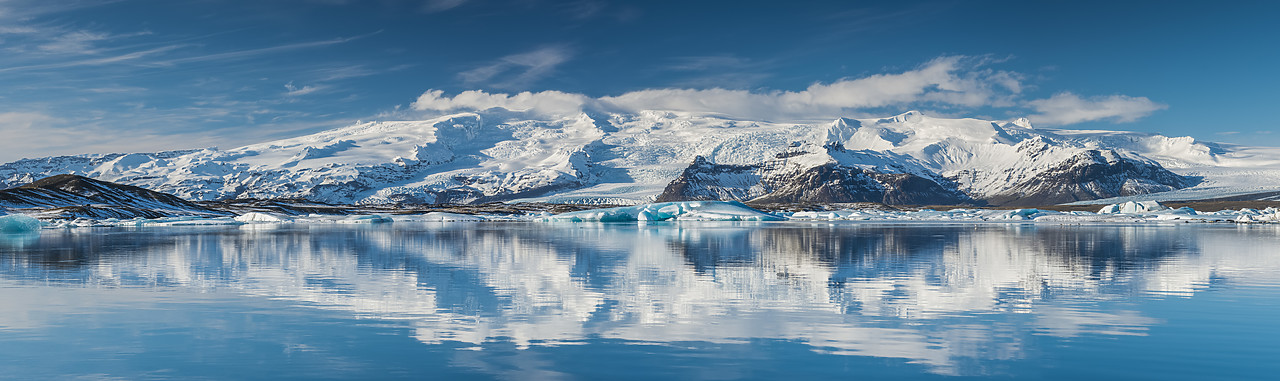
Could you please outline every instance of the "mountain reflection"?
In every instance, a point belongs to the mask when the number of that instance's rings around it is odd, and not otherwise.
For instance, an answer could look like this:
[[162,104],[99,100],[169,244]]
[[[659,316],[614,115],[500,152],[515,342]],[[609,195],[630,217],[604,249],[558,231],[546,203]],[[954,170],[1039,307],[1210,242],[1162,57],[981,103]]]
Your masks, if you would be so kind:
[[0,240],[0,278],[7,282],[36,282],[74,287],[143,287],[236,293],[348,313],[356,317],[409,322],[415,339],[428,344],[455,342],[479,346],[505,339],[521,347],[577,343],[596,338],[660,344],[693,341],[737,343],[759,338],[800,341],[821,352],[908,359],[943,374],[957,374],[965,359],[1019,359],[1025,341],[1035,336],[1142,335],[1159,321],[1113,302],[1146,294],[1189,296],[1213,283],[1253,278],[1274,279],[1280,271],[1280,259],[1270,247],[1279,235],[1275,227],[927,225],[703,223],[695,224],[612,224],[458,223],[378,226],[271,226],[62,230]]

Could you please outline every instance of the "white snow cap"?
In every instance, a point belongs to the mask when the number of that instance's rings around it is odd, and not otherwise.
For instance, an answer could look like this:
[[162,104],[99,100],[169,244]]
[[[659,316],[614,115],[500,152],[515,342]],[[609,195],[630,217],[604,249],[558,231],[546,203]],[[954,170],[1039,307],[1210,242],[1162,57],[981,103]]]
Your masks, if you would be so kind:
[[1020,127],[1030,129],[1035,129],[1030,119],[1026,117],[1019,117],[1008,122],[1009,124]]

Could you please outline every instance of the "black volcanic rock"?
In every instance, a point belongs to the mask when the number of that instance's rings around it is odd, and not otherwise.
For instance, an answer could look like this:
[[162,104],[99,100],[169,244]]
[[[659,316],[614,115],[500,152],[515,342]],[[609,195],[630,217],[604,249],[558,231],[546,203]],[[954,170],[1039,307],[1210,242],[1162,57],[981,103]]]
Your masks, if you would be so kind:
[[[782,169],[778,164],[788,157],[805,154],[784,155],[752,165],[733,165],[715,164],[699,156],[657,197],[656,201],[731,200],[770,203],[844,203],[871,202],[895,205],[942,205],[971,204],[1000,206],[1047,205],[1095,199],[1170,191],[1194,185],[1197,179],[1174,174],[1154,162],[1126,157],[1112,150],[1087,150],[1027,177],[1018,177],[1010,172],[1007,189],[980,200],[958,189],[959,177],[967,175],[962,173],[953,178],[927,177],[900,170],[888,173],[834,163],[801,169]],[[827,147],[829,153],[846,153],[839,146]],[[1035,145],[1029,145],[1029,158],[1039,154]]]
[[1126,158],[1111,150],[1089,150],[1076,155],[1028,180],[1016,182],[1009,189],[987,199],[988,204],[999,206],[1046,205],[1114,197],[1127,196],[1169,191],[1195,185],[1196,179],[1175,174],[1157,164]]
[[18,187],[0,190],[0,207],[12,209],[47,209],[53,216],[72,218],[78,217],[99,218],[126,218],[139,217],[150,218],[176,216],[211,216],[230,215],[230,213],[213,210],[168,194],[153,191],[138,187],[97,180],[81,176],[65,174],[48,177]]
[[767,180],[773,190],[768,194],[750,201],[766,203],[839,203],[876,202],[885,204],[936,205],[949,205],[973,202],[961,192],[943,186],[933,181],[916,175],[897,173],[880,173],[832,164],[827,164],[808,169],[796,175],[775,177]]
[[[667,185],[662,193],[656,198],[655,202],[721,200],[748,200],[761,194],[752,194],[751,186],[759,184],[762,179],[760,173],[761,165],[733,165],[715,164],[708,162],[703,156],[696,156],[690,166],[685,169],[679,177]],[[763,190],[763,186],[756,186],[757,193]]]
[[714,164],[699,155],[679,177],[671,182],[657,198],[655,202],[709,200],[731,200],[770,203],[841,203],[872,202],[888,204],[941,205],[968,203],[974,201],[961,192],[920,176],[901,173],[882,173],[838,165],[833,163],[809,168],[798,172],[769,172],[772,162],[755,165],[732,165]]

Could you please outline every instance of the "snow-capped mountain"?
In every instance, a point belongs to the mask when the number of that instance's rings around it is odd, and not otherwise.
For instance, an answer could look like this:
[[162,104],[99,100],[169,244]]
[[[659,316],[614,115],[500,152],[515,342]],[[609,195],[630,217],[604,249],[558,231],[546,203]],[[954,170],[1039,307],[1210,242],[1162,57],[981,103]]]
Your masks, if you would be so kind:
[[883,119],[840,119],[826,123],[802,124],[739,120],[717,115],[655,111],[632,113],[585,113],[555,117],[493,109],[417,121],[367,122],[315,134],[226,150],[208,149],[147,153],[66,156],[23,160],[0,166],[0,187],[13,187],[50,175],[69,173],[148,188],[193,200],[245,198],[294,198],[333,203],[476,203],[499,201],[636,204],[655,200],[704,199],[774,202],[836,202],[869,201],[904,204],[985,203],[1004,205],[1057,203],[1130,196],[1237,194],[1280,189],[1280,181],[1252,185],[1248,182],[1280,178],[1280,155],[1274,150],[1238,147],[1142,133],[1037,129],[1028,120],[999,121],[933,118],[914,111]]

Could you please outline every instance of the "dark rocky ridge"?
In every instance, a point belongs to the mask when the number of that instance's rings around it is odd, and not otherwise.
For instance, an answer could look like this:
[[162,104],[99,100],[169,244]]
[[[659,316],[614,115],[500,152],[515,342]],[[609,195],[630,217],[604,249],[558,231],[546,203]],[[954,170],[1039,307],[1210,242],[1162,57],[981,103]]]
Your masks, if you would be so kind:
[[763,165],[728,165],[711,163],[702,156],[696,156],[693,162],[683,171],[679,177],[667,185],[662,193],[656,197],[655,202],[688,201],[721,200],[735,200],[744,201],[762,195],[763,186],[756,190],[757,194],[753,194],[750,186],[761,183],[762,177],[759,173]]
[[953,189],[946,188],[933,181],[912,174],[892,173],[881,173],[833,164],[828,164],[811,168],[797,174],[771,177],[766,181],[774,191],[750,201],[765,203],[841,203],[874,202],[893,205],[898,204],[959,204],[973,201],[964,194]]
[[810,168],[797,172],[771,172],[773,162],[756,165],[724,165],[711,163],[699,155],[679,177],[671,182],[657,198],[656,202],[706,200],[737,201],[772,204],[793,203],[851,203],[868,202],[888,204],[961,204],[974,202],[967,195],[929,179],[907,173],[880,173],[859,168],[830,164]]
[[1054,167],[1040,173],[1034,178],[1016,182],[1007,190],[985,200],[989,205],[1006,206],[1048,205],[1115,197],[1137,195],[1169,191],[1195,185],[1199,179],[1177,175],[1156,164],[1125,158],[1113,151],[1089,150],[1076,155]]
[[1048,205],[1113,197],[1163,192],[1195,185],[1199,179],[1177,175],[1155,163],[1126,158],[1113,151],[1089,149],[1029,178],[1011,178],[1009,188],[993,196],[982,198],[958,190],[956,178],[936,180],[906,173],[883,173],[831,163],[793,172],[770,171],[770,162],[753,165],[730,165],[714,164],[699,156],[657,197],[656,201],[731,200],[758,203],[839,203],[872,202],[890,205],[972,205],[1007,206]]
[[65,174],[44,178],[18,187],[0,190],[0,207],[11,209],[43,209],[46,217],[59,218],[132,218],[136,217],[151,218],[179,216],[223,216],[232,214],[207,208],[172,195],[153,191],[138,187],[107,182],[76,175]]

